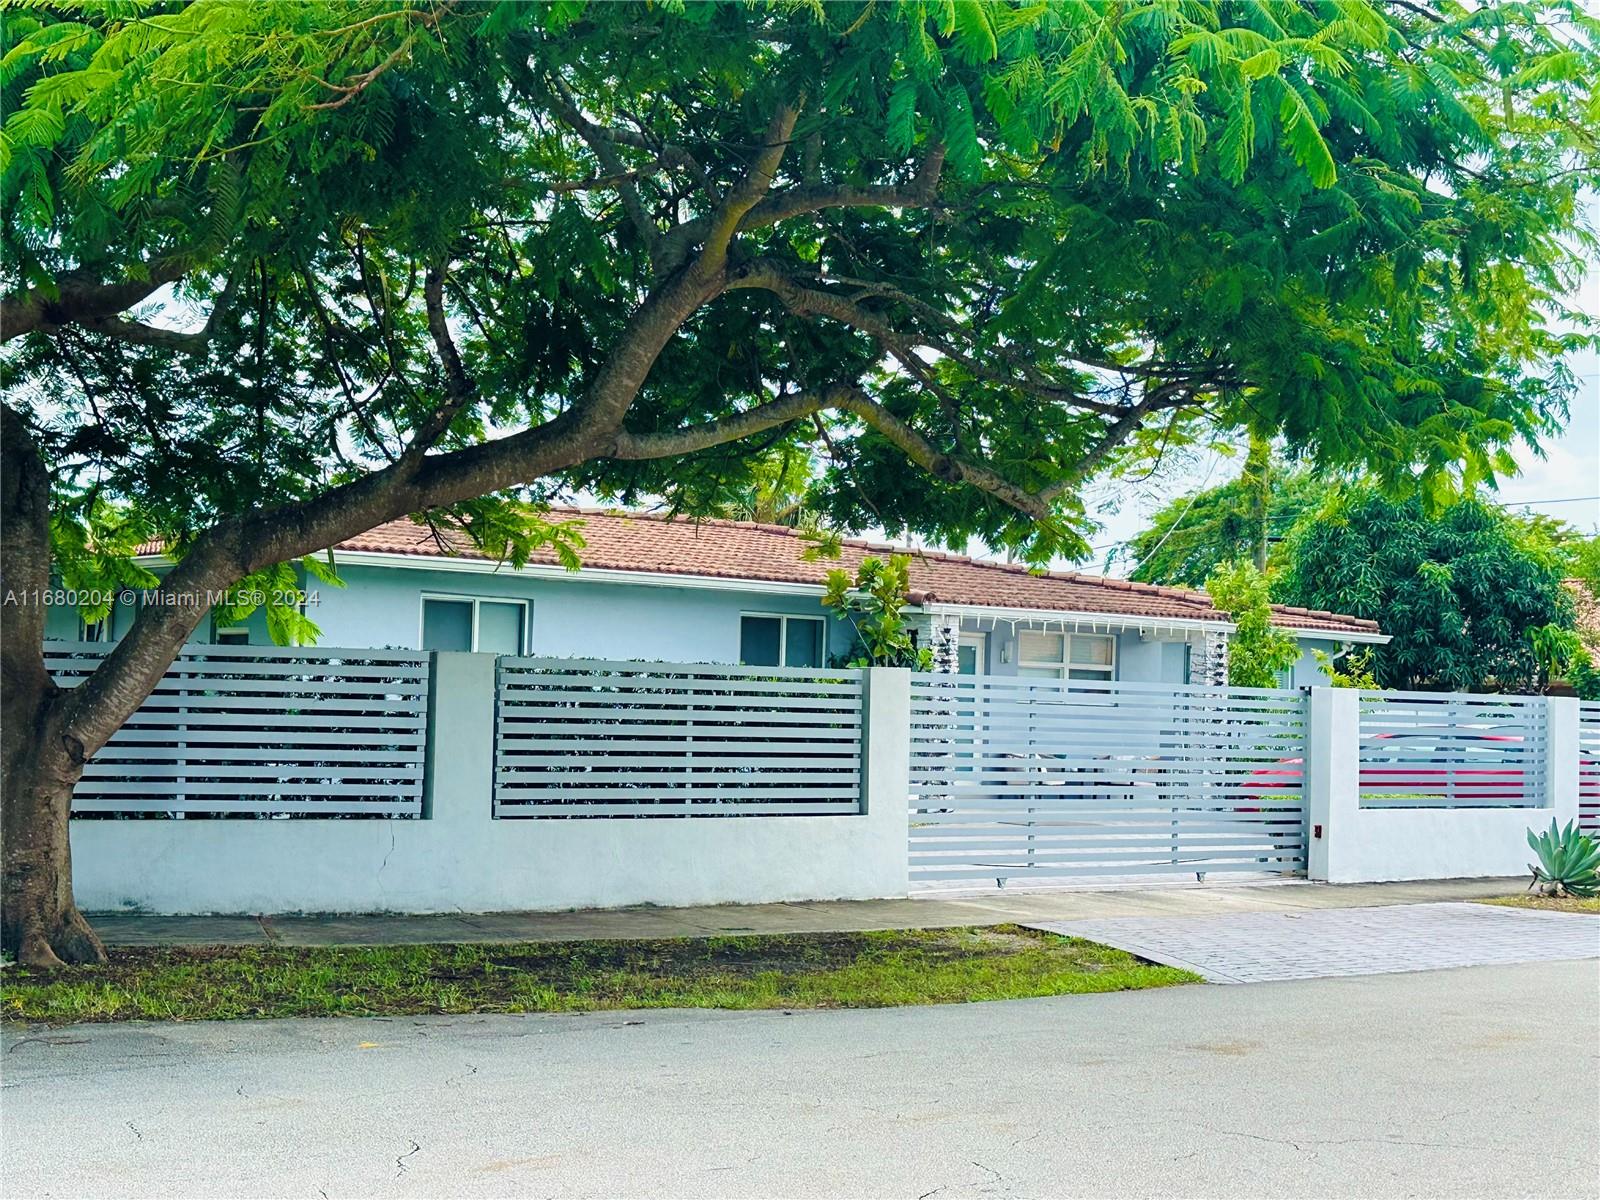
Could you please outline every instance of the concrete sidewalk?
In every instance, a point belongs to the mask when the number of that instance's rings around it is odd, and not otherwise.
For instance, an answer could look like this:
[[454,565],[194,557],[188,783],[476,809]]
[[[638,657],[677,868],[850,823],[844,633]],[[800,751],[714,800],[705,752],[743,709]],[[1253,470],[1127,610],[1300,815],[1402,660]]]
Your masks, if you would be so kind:
[[1517,893],[1525,890],[1525,878],[1346,885],[1282,881],[1264,883],[1167,885],[1064,891],[992,891],[953,897],[943,895],[898,899],[680,908],[637,908],[540,913],[326,916],[153,916],[121,913],[95,914],[91,921],[109,945],[287,945],[310,946],[544,941],[829,932],[1138,917],[1188,917],[1253,912],[1274,912],[1443,902]]

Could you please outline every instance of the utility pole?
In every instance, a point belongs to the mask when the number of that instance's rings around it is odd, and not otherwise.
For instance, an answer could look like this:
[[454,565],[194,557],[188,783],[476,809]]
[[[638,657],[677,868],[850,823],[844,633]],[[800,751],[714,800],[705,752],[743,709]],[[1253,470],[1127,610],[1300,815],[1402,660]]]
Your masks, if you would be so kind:
[[1254,564],[1258,571],[1266,571],[1269,541],[1269,504],[1271,487],[1272,451],[1270,439],[1252,431],[1242,478],[1249,489],[1249,510]]

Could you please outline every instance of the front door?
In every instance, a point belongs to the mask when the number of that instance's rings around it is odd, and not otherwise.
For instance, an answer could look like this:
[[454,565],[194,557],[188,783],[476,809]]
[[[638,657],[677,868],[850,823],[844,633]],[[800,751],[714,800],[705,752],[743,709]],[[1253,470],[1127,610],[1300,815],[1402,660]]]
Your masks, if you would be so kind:
[[959,635],[958,648],[957,673],[967,675],[986,673],[987,657],[987,633],[968,633],[964,632]]

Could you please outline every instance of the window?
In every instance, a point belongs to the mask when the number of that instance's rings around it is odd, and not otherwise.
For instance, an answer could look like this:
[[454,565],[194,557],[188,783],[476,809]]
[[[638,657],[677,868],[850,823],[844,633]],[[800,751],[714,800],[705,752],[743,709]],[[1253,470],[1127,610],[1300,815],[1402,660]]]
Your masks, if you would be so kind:
[[743,665],[759,666],[820,667],[824,665],[825,621],[821,618],[747,614],[741,617],[741,638],[740,661]]
[[974,675],[986,673],[988,634],[980,633],[960,633],[957,648],[957,674]]
[[112,619],[109,614],[105,619],[94,622],[80,620],[80,641],[91,643],[106,643],[111,641],[111,627]]
[[214,643],[218,645],[250,645],[250,630],[246,627],[228,627],[226,628],[217,628]]
[[491,600],[467,597],[426,597],[422,599],[421,650],[465,651],[512,655],[525,653],[528,607],[525,601]]
[[1025,630],[1018,633],[1018,675],[1024,677],[1062,679],[1113,680],[1115,672],[1115,638],[1108,635],[1053,633]]

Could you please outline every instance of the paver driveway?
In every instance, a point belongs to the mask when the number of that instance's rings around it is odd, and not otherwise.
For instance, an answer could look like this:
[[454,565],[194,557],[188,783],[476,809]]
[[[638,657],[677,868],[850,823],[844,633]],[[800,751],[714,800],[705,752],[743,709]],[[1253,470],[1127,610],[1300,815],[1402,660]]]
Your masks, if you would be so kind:
[[1600,917],[1464,903],[1413,905],[1271,913],[1252,912],[1176,918],[1134,917],[1034,923],[1033,927],[1110,944],[1156,962],[1188,968],[1219,984],[1374,974],[1457,967],[1600,957]]

